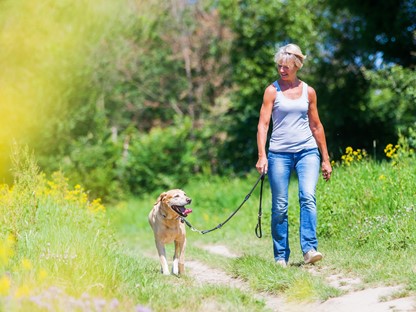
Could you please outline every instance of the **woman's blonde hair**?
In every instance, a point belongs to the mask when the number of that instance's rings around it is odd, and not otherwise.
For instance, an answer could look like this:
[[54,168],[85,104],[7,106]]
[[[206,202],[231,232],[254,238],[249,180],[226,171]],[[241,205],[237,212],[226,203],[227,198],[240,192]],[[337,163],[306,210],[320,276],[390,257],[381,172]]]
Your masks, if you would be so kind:
[[293,63],[298,69],[302,68],[304,60],[307,57],[302,52],[299,46],[296,45],[291,43],[284,46],[278,49],[278,50],[274,57],[274,60],[277,65],[283,63]]

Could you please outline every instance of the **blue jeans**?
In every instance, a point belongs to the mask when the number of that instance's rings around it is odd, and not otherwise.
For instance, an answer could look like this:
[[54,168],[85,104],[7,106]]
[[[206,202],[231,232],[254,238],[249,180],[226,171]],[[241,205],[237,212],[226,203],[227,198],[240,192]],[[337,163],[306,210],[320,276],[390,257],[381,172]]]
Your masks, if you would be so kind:
[[315,195],[316,185],[319,177],[320,161],[320,155],[318,149],[314,148],[295,153],[271,152],[268,153],[268,177],[270,184],[272,195],[271,226],[273,245],[274,257],[276,261],[283,259],[287,262],[290,256],[289,237],[288,214],[288,193],[289,183],[292,171],[297,173],[299,185],[300,221],[300,243],[303,254],[312,249],[317,250],[318,244],[316,233],[317,215],[316,200]]

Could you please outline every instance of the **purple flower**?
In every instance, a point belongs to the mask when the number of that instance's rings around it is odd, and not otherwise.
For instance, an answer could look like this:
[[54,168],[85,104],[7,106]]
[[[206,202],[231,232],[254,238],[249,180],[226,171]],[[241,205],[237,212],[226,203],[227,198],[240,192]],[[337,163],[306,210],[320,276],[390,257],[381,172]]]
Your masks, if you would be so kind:
[[151,310],[149,308],[138,305],[135,307],[135,312],[151,312]]

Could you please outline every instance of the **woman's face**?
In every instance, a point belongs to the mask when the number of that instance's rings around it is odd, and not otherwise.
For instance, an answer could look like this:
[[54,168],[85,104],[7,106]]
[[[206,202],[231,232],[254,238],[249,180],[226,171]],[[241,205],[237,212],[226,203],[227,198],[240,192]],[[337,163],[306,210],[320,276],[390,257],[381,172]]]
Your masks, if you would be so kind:
[[298,69],[295,65],[294,62],[280,62],[277,66],[278,72],[282,80],[292,80],[297,77],[296,76]]

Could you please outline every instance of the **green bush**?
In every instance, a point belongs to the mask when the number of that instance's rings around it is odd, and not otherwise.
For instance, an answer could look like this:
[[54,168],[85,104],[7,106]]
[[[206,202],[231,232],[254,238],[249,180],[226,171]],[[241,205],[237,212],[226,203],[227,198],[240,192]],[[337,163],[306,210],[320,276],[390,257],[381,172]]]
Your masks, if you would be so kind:
[[72,183],[75,184],[82,180],[82,184],[88,188],[92,196],[97,197],[102,197],[106,199],[120,199],[126,195],[124,182],[120,174],[118,166],[118,162],[122,155],[122,148],[118,142],[114,142],[109,139],[96,141],[91,137],[83,137],[74,142],[68,157],[66,157],[61,168]]
[[147,134],[137,135],[131,139],[127,156],[124,163],[124,173],[131,192],[135,194],[161,188],[178,188],[185,184],[201,163],[201,159],[197,157],[199,146],[193,138],[194,133],[191,130],[191,124],[189,120],[184,120],[166,128],[154,128]]

